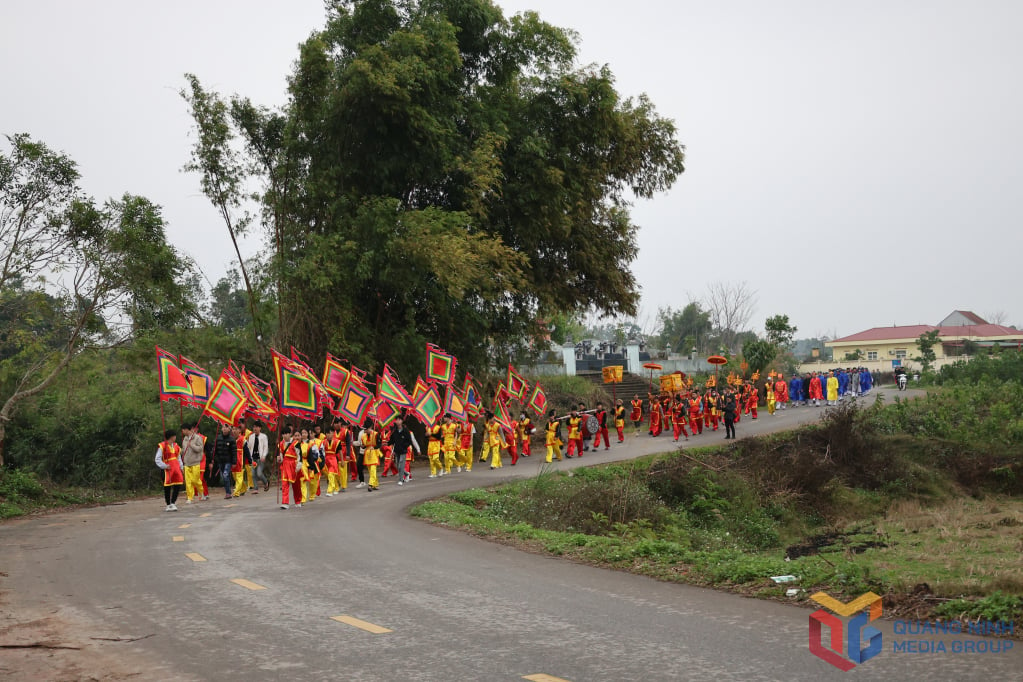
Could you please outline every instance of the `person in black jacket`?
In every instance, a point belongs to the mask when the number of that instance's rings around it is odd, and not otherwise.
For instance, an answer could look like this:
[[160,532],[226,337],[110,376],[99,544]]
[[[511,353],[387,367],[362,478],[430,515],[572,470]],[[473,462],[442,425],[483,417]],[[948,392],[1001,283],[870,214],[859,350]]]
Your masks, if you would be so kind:
[[399,416],[395,420],[395,424],[390,436],[388,443],[391,447],[395,462],[397,466],[399,479],[397,485],[403,485],[406,481],[405,462],[409,448],[413,447],[413,441],[411,433],[405,426],[403,418]]
[[230,499],[232,495],[232,465],[237,456],[237,445],[236,440],[232,435],[232,427],[225,424],[216,440],[214,454],[214,463],[216,468],[221,474],[225,492],[225,499]]
[[725,439],[735,439],[735,426],[734,426],[737,407],[735,396],[730,389],[727,389],[723,401],[723,409],[726,432]]

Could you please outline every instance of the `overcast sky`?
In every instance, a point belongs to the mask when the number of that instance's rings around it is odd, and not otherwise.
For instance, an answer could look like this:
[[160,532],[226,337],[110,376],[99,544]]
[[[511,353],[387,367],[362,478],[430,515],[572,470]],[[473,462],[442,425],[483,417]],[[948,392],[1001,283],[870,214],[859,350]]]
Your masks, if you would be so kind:
[[[674,119],[687,152],[687,170],[669,193],[635,204],[640,253],[634,267],[643,295],[640,324],[652,330],[657,309],[701,297],[709,280],[746,281],[759,294],[754,329],[769,315],[787,313],[802,337],[820,334],[848,335],[876,325],[936,323],[954,308],[1005,314],[1007,324],[1023,325],[1020,279],[1023,154],[1023,2],[906,0],[881,2],[631,0],[504,0],[506,15],[533,8],[547,21],[580,33],[580,63],[609,64],[622,95],[649,94],[661,115]],[[324,21],[321,0],[179,0],[175,2],[6,0],[0,13],[0,134],[27,132],[78,161],[86,191],[99,198],[137,192],[164,206],[171,242],[194,257],[212,282],[224,274],[234,256],[223,224],[200,191],[197,177],[180,171],[189,156],[191,122],[179,95],[185,72],[195,72],[207,87],[269,105],[283,104],[285,83],[300,42]]]

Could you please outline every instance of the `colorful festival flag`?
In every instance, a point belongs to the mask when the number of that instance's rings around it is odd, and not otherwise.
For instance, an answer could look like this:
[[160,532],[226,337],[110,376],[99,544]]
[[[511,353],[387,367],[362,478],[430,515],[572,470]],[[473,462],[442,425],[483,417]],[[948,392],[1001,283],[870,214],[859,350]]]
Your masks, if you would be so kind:
[[302,372],[289,367],[281,367],[279,374],[280,396],[280,408],[283,414],[294,414],[298,416],[314,416],[318,415],[315,384]]
[[494,402],[506,402],[512,397],[504,383],[499,383],[494,399]]
[[339,415],[353,425],[358,426],[362,425],[373,403],[373,394],[362,385],[361,381],[355,379],[348,382],[344,393],[339,400],[338,411]]
[[426,349],[426,370],[425,372],[427,381],[448,385],[452,384],[455,379],[457,360],[453,355],[447,353],[437,346],[427,342]]
[[[334,406],[329,394],[311,370],[300,360],[296,360],[271,349],[278,389],[280,415],[294,416],[304,419],[315,419],[321,416],[324,404],[334,411]],[[297,356],[297,352],[292,348],[292,353]]]
[[414,405],[424,393],[429,389],[429,385],[419,376],[416,380],[412,395],[412,401]]
[[505,401],[495,400],[493,407],[494,418],[497,423],[509,431],[513,430],[512,427],[512,421],[508,407]]
[[448,385],[446,391],[444,411],[452,416],[459,421],[466,421],[468,417],[467,405],[463,394],[455,389],[453,385]]
[[205,406],[203,412],[222,424],[237,425],[247,405],[247,400],[243,389],[227,370],[224,370],[217,381]]
[[179,366],[189,382],[193,397],[191,401],[186,401],[185,404],[193,407],[204,408],[212,392],[213,384],[213,379],[204,369],[184,356],[179,356]]
[[400,414],[400,410],[387,401],[383,401],[377,400],[375,407],[375,413],[374,418],[381,428],[389,426]]
[[328,353],[326,359],[322,383],[326,391],[338,397],[340,397],[344,395],[346,385],[353,372],[343,366],[338,360]]
[[528,382],[519,374],[515,370],[511,364],[509,364],[507,374],[507,391],[510,396],[520,401],[523,400],[528,389]]
[[377,385],[377,400],[383,400],[391,403],[398,407],[404,407],[413,408],[413,403],[411,398],[389,366],[385,363],[382,376],[378,376]]
[[413,412],[422,422],[426,426],[432,425],[443,410],[443,406],[437,389],[430,385],[413,407]]
[[539,382],[537,381],[527,403],[527,407],[534,411],[534,412],[538,417],[542,417],[546,410],[547,401],[546,396]]
[[248,404],[246,411],[247,415],[263,421],[272,426],[276,424],[278,417],[278,413],[271,385],[242,368],[238,377],[242,387],[245,391]]
[[479,396],[479,392],[472,379],[471,375],[467,374],[465,378],[463,395],[466,406],[467,413],[471,419],[476,419],[480,413],[480,405],[481,401]]
[[156,351],[159,381],[159,397],[161,401],[176,400],[186,403],[191,403],[194,398],[189,381],[178,365],[178,360],[176,356],[163,350],[157,346]]

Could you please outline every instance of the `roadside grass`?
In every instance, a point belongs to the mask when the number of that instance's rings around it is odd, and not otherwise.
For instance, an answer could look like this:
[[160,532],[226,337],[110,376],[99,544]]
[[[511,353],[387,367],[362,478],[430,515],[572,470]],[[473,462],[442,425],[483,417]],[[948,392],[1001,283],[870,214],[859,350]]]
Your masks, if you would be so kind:
[[138,493],[131,491],[118,491],[96,488],[58,486],[54,484],[40,481],[35,474],[15,469],[0,469],[0,520],[49,511],[62,510],[76,507],[108,503],[137,497]]
[[[496,487],[463,491],[415,506],[412,515],[532,551],[665,580],[718,588],[758,597],[809,603],[810,595],[821,590],[849,600],[869,590],[883,596],[887,616],[930,618],[993,613],[998,620],[1023,620],[1023,497],[1019,497],[1017,473],[1023,460],[1019,446],[972,452],[949,440],[877,432],[868,421],[878,416],[869,410],[834,410],[820,424],[727,445],[688,449],[563,472],[549,467],[533,478]],[[794,576],[794,580],[776,583],[771,577]]]

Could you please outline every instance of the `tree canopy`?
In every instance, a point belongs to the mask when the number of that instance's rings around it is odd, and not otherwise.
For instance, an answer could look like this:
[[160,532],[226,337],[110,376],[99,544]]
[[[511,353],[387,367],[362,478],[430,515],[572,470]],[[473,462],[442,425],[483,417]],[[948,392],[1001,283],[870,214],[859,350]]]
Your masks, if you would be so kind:
[[650,197],[669,188],[684,168],[684,154],[672,122],[658,116],[648,98],[623,99],[608,68],[575,65],[574,36],[529,12],[508,18],[489,0],[368,0],[330,3],[326,26],[302,44],[289,84],[290,104],[275,111],[238,96],[225,100],[191,76],[186,92],[198,131],[194,166],[204,173],[203,189],[219,208],[238,208],[246,181],[259,181],[262,221],[271,249],[269,262],[279,314],[278,341],[317,354],[328,349],[377,368],[385,360],[401,368],[418,368],[424,341],[437,342],[472,367],[505,356],[544,332],[543,320],[588,309],[606,315],[634,315],[639,295],[630,266],[636,255],[636,229],[629,212],[631,197]]
[[193,313],[194,290],[190,286],[190,263],[166,242],[161,209],[143,197],[130,195],[98,205],[79,191],[77,166],[70,158],[23,134],[9,137],[10,152],[0,154],[0,257],[4,264],[0,279],[0,465],[7,426],[20,404],[45,390],[84,348],[120,343],[152,329],[174,327]]

